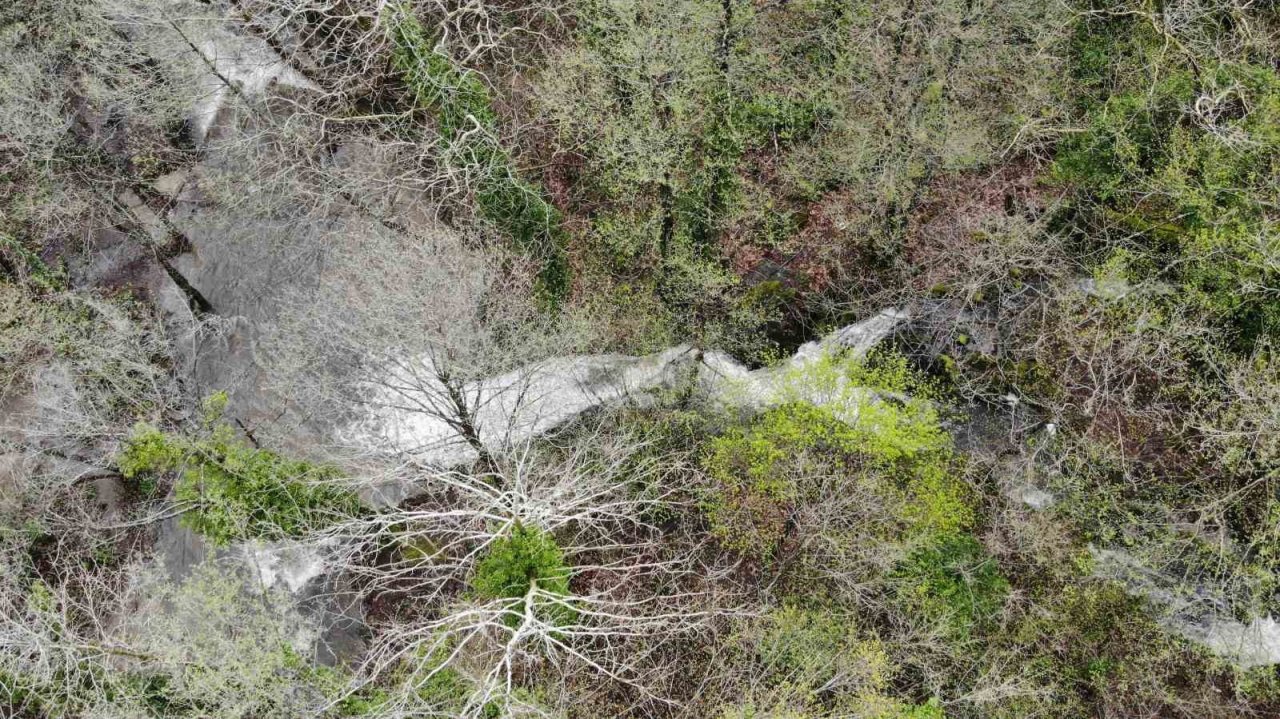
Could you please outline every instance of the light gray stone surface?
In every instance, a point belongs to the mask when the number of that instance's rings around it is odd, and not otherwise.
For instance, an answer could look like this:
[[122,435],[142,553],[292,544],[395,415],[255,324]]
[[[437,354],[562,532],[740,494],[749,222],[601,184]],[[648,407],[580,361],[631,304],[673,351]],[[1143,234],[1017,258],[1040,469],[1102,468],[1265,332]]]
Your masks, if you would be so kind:
[[[202,91],[190,112],[193,139],[200,144],[207,139],[220,114],[237,95],[250,101],[262,98],[269,90],[288,89],[315,92],[321,89],[318,85],[287,64],[260,38],[236,34],[219,29],[210,32],[204,28],[203,37],[197,36],[193,43],[201,58],[210,67],[201,82]],[[188,36],[201,32],[201,27],[188,32]]]
[[[834,351],[845,350],[856,356],[863,355],[909,318],[905,312],[890,309],[802,346],[792,358],[778,367],[750,370],[723,352],[700,353],[685,344],[645,357],[613,355],[559,357],[496,377],[465,384],[458,393],[472,410],[480,441],[487,451],[496,451],[540,435],[592,409],[632,401],[643,402],[650,391],[674,388],[691,377],[709,400],[753,410],[784,398],[780,393],[785,385],[799,397],[830,408],[847,421],[854,421],[861,390],[836,384],[819,386],[793,382],[802,369]],[[479,452],[463,435],[450,411],[457,405],[427,359],[421,359],[398,368],[368,390],[372,411],[343,431],[346,441],[377,451],[406,456],[429,466],[450,467],[477,459]],[[395,502],[404,498],[393,493],[380,495],[376,503]]]
[[1189,585],[1185,579],[1168,575],[1146,566],[1132,554],[1118,550],[1091,548],[1096,575],[1118,581],[1129,592],[1150,602],[1162,624],[1188,640],[1199,644],[1241,668],[1280,664],[1280,624],[1271,616],[1254,617],[1245,622],[1237,620],[1228,613],[1227,602],[1210,587]]

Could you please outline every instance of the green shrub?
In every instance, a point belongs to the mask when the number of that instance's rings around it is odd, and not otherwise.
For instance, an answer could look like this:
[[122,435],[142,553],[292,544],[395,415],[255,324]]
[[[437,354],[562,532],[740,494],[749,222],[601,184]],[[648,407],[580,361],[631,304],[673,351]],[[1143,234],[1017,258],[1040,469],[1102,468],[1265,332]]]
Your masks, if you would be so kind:
[[950,456],[951,438],[941,424],[943,416],[940,410],[945,400],[937,384],[912,366],[904,356],[884,351],[874,351],[863,359],[850,359],[839,354],[830,354],[795,371],[783,393],[816,393],[843,415],[848,416],[870,456],[883,463],[906,463],[914,467],[929,465],[942,466]]
[[745,427],[735,428],[712,441],[703,464],[713,482],[712,493],[703,503],[713,532],[724,546],[732,550],[765,558],[772,555],[782,543],[792,505],[804,499],[804,477],[828,462],[837,463],[858,453],[857,435],[851,428],[822,409],[809,404],[792,404],[768,411]]
[[276,539],[301,536],[341,517],[359,514],[363,511],[356,495],[334,485],[341,475],[335,468],[316,465],[305,461],[286,458],[269,450],[255,448],[237,438],[235,430],[226,423],[213,427],[206,437],[188,438],[163,432],[148,424],[138,424],[116,461],[124,477],[145,482],[177,472],[173,496],[186,509],[181,521],[219,546],[247,538]]
[[115,461],[125,479],[133,479],[147,478],[168,473],[180,466],[186,454],[180,442],[176,442],[167,434],[148,424],[139,424],[134,427],[131,435],[126,442],[125,447]]
[[970,639],[974,632],[987,628],[1003,606],[1010,586],[994,560],[988,556],[980,543],[971,535],[945,535],[912,553],[895,572],[898,600],[905,609],[945,623],[954,639]]
[[[782,543],[792,510],[806,502],[821,501],[813,479],[832,475],[849,477],[850,490],[861,483],[902,511],[900,515],[880,520],[897,527],[889,535],[903,531],[923,536],[956,532],[975,520],[970,492],[957,475],[959,467],[932,397],[937,396],[934,386],[899,357],[883,355],[860,361],[833,355],[808,364],[786,376],[778,396],[786,402],[712,440],[702,462],[712,484],[703,505],[714,533],[725,547],[767,559]],[[805,398],[822,398],[822,408],[808,402]]]
[[[554,538],[539,529],[516,524],[508,534],[493,541],[485,557],[478,562],[470,584],[478,596],[488,599],[524,599],[536,582],[538,589],[554,595],[564,596],[568,594],[570,571]],[[551,604],[548,608],[553,621],[560,622],[571,618],[572,611],[562,605]],[[522,601],[509,611],[506,621],[512,625],[518,624],[527,605]]]

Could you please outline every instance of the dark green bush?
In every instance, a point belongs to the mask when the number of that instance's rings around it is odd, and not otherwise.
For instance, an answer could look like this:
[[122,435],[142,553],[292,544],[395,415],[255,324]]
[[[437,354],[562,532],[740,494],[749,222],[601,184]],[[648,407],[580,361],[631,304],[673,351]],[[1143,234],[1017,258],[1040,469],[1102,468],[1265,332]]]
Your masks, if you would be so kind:
[[[493,541],[486,555],[477,565],[471,581],[472,587],[479,597],[490,599],[524,599],[536,582],[538,589],[560,597],[568,594],[570,568],[565,564],[562,552],[552,536],[538,529],[516,524],[508,534]],[[549,608],[553,621],[562,621],[571,617],[572,613],[567,607],[552,604]],[[513,625],[518,624],[527,606],[523,601],[510,611],[506,621]]]
[[898,599],[908,611],[944,621],[955,639],[963,640],[971,638],[974,633],[990,626],[1003,605],[1010,586],[994,559],[987,555],[981,544],[972,535],[944,535],[912,553],[896,572]]

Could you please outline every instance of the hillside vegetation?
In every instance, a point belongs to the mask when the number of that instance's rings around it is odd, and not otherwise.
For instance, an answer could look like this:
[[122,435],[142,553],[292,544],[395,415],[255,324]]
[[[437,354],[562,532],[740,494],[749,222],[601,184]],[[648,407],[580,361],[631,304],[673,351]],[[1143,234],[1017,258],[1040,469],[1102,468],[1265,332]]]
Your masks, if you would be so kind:
[[1280,8],[1262,0],[11,0],[0,4],[0,717],[19,719],[521,718],[806,719],[1195,719],[1280,716],[1280,161]]

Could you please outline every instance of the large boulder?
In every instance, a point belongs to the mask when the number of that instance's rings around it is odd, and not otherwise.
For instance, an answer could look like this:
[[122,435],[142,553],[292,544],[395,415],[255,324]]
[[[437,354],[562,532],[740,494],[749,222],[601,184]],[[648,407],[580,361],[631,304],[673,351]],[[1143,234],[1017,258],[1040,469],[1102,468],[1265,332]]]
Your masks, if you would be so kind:
[[263,40],[253,36],[238,34],[219,28],[211,31],[198,27],[189,27],[186,33],[193,50],[208,67],[200,86],[202,90],[190,112],[189,119],[193,140],[198,144],[205,143],[233,110],[236,97],[251,102],[262,100],[269,92],[292,91],[315,92],[322,90],[317,84],[289,65]]
[[[496,450],[540,435],[596,407],[614,404],[675,382],[678,368],[696,360],[695,351],[685,344],[648,356],[603,355],[558,357],[498,376],[464,384],[456,393],[469,403],[479,440],[487,450]],[[449,468],[476,460],[480,453],[451,414],[452,389],[443,382],[428,358],[421,358],[372,387],[371,412],[345,431],[345,438],[354,444],[413,457],[423,464]]]
[[[644,357],[614,355],[556,357],[500,376],[448,387],[427,358],[399,364],[387,377],[368,387],[370,411],[341,432],[346,442],[375,451],[404,456],[424,465],[448,468],[477,460],[481,449],[493,453],[541,435],[596,408],[631,402],[647,402],[655,390],[674,389],[691,380],[707,400],[754,411],[781,398],[780,390],[807,367],[836,350],[862,356],[909,318],[906,312],[889,309],[802,346],[794,356],[780,366],[751,370],[723,352],[700,353],[686,344]],[[833,406],[859,396],[859,388],[809,387],[797,385],[805,400],[832,407],[836,414],[854,422],[854,407]],[[373,488],[367,498],[374,505],[397,504],[412,494],[412,488],[392,484]],[[463,423],[457,415],[459,401],[467,405],[468,418]],[[467,436],[466,424],[472,425],[473,436]]]
[[317,629],[312,649],[315,660],[329,666],[355,662],[363,652],[369,636],[362,599],[352,586],[347,575],[334,571],[331,559],[334,547],[331,541],[305,543],[288,541],[273,542],[249,542],[238,546],[235,550],[245,565],[251,568],[263,588],[288,592],[294,598],[301,613],[313,621]]

